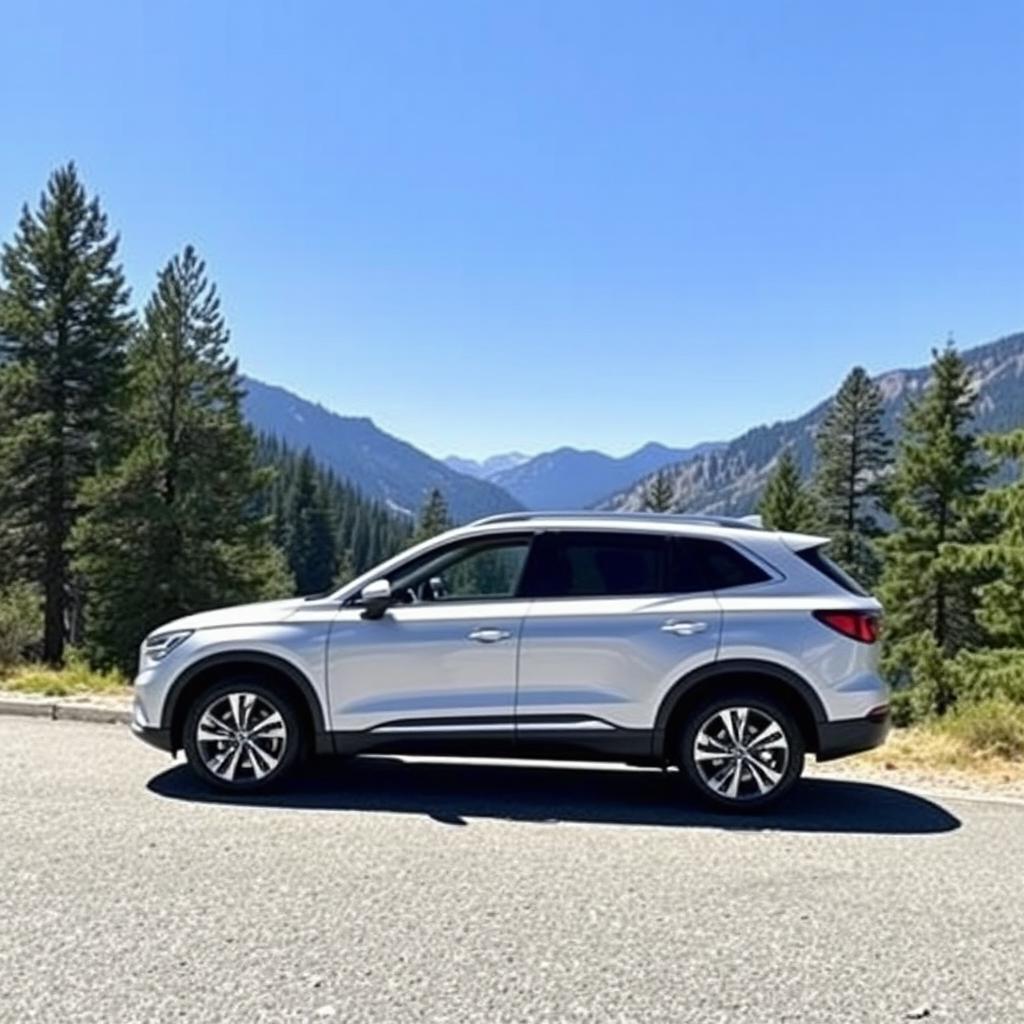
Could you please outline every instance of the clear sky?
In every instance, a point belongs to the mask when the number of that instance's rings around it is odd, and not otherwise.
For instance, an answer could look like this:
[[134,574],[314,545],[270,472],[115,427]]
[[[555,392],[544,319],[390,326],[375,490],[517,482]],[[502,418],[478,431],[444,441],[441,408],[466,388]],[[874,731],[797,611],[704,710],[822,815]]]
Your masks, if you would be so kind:
[[339,3],[98,3],[7,4],[0,36],[0,235],[9,238],[22,200],[34,200],[51,168],[72,157],[122,235],[125,264],[139,302],[170,253],[195,242],[219,283],[243,370],[349,414],[364,414],[436,455],[540,450],[567,443],[622,453],[651,438],[674,444],[729,437],[758,422],[790,417],[831,392],[854,361],[874,370],[921,363],[950,332],[966,347],[1024,327],[1024,3],[987,0],[753,2],[502,0]]

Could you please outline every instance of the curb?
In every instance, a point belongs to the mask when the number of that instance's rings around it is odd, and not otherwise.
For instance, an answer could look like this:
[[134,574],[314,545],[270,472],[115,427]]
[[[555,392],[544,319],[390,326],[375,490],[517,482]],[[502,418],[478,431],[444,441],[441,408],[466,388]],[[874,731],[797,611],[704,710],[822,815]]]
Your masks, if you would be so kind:
[[106,724],[130,724],[132,720],[131,709],[111,707],[97,704],[9,697],[0,698],[0,715],[8,715],[101,723]]

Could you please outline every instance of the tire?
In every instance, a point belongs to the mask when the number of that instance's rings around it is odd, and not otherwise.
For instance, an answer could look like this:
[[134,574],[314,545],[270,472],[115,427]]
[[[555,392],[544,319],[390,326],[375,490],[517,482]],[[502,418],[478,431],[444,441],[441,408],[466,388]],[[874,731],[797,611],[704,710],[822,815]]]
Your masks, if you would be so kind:
[[693,710],[680,734],[676,753],[679,766],[687,781],[704,802],[718,809],[736,813],[748,813],[765,809],[785,797],[797,782],[803,769],[805,746],[802,734],[791,712],[778,699],[735,689],[705,701]]
[[201,692],[189,708],[184,727],[183,744],[190,767],[202,782],[211,787],[227,792],[251,792],[272,788],[292,773],[300,759],[306,739],[300,718],[292,702],[275,687],[257,679],[240,676],[220,682]]

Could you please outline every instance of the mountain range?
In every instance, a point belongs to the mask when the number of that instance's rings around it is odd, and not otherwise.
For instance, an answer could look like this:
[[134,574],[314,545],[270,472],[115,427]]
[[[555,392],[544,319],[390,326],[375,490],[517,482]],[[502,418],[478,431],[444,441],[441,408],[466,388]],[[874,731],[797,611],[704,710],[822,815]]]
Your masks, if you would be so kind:
[[442,490],[453,518],[459,523],[495,513],[518,510],[522,507],[511,495],[493,483],[457,472],[409,443],[382,431],[370,418],[342,416],[281,388],[245,377],[244,415],[258,432],[275,435],[299,452],[308,448],[319,462],[359,488],[366,496],[382,501],[398,513],[416,514],[432,487]]
[[411,444],[380,429],[370,418],[342,416],[280,387],[245,377],[245,416],[257,431],[276,436],[296,450],[310,449],[319,462],[356,485],[366,496],[380,500],[399,513],[416,514],[432,487],[442,490],[454,521],[461,522],[491,514],[522,509],[572,509],[589,507],[647,473],[715,448],[714,443],[687,448],[670,448],[653,442],[622,458],[566,447],[531,457],[518,452],[500,454],[479,462],[454,456],[439,461]]
[[506,490],[527,509],[578,509],[592,506],[647,474],[721,447],[719,443],[709,442],[686,448],[674,448],[651,442],[629,454],[617,458],[598,451],[563,447],[533,457],[526,461],[493,472],[487,479]]
[[[797,418],[753,428],[721,448],[674,465],[670,471],[676,509],[697,513],[740,515],[752,512],[782,449],[790,446],[803,474],[811,473],[815,435],[829,407],[829,398]],[[1024,425],[1024,331],[960,353],[973,373],[977,388],[975,428],[980,432],[1000,432]],[[898,436],[900,419],[909,398],[919,393],[929,380],[930,370],[926,367],[888,371],[875,377],[884,397],[884,423],[891,436]],[[649,474],[604,501],[601,507],[626,511],[643,509],[651,478]]]
[[[812,470],[815,435],[829,405],[828,399],[794,419],[754,427],[730,442],[708,442],[689,448],[674,448],[652,442],[619,459],[598,451],[564,447],[530,457],[514,451],[478,461],[451,456],[443,461],[380,429],[369,418],[342,416],[279,387],[246,378],[245,414],[257,431],[276,435],[296,450],[309,448],[320,462],[359,487],[367,497],[376,498],[400,513],[415,514],[432,488],[442,490],[454,520],[460,522],[490,514],[521,509],[572,509],[595,507],[628,510],[642,509],[653,474],[666,468],[674,491],[674,507],[691,512],[741,515],[752,511],[782,449],[791,447],[804,475]],[[976,428],[980,431],[1002,431],[1024,425],[1024,335],[1023,331],[962,352],[978,383]],[[876,377],[883,394],[885,426],[895,436],[908,398],[920,392],[930,376],[928,367],[887,371]]]

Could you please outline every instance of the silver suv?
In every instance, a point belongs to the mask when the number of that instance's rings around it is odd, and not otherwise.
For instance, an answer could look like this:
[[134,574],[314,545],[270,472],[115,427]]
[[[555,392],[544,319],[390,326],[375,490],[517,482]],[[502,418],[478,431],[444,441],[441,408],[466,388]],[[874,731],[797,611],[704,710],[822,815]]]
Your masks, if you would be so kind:
[[172,753],[184,747],[190,766],[205,783],[235,792],[265,787],[283,779],[308,754],[408,753],[496,757],[598,759],[679,769],[697,793],[720,807],[745,810],[769,804],[789,791],[801,773],[806,751],[825,761],[879,745],[888,731],[888,691],[877,671],[878,603],[823,555],[824,538],[764,530],[744,520],[659,515],[522,513],[487,518],[418,544],[330,594],[205,612],[162,625],[143,642],[135,691],[134,729],[144,740]]

